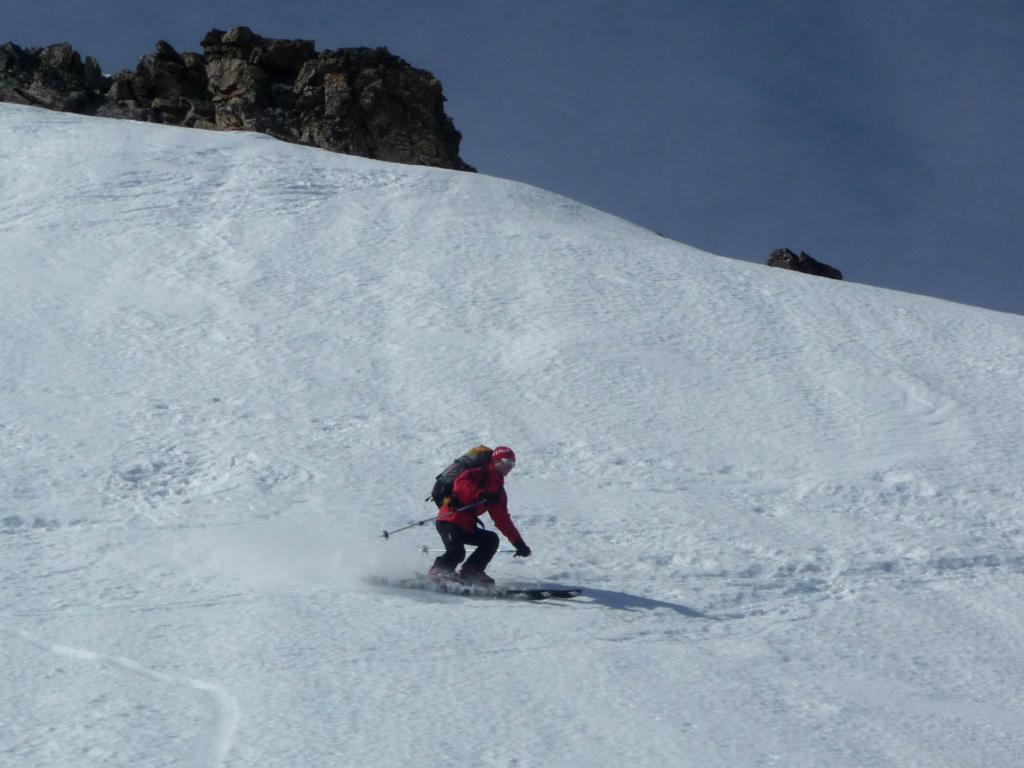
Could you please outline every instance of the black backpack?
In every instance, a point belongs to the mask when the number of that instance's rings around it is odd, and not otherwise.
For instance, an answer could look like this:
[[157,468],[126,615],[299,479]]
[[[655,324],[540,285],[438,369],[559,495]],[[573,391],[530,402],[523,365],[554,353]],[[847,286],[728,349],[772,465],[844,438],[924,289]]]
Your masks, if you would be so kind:
[[457,476],[467,469],[484,466],[489,462],[492,456],[493,450],[487,446],[479,445],[470,449],[463,455],[459,457],[440,473],[436,476],[434,486],[428,499],[434,502],[438,508],[442,507],[452,492],[454,482]]

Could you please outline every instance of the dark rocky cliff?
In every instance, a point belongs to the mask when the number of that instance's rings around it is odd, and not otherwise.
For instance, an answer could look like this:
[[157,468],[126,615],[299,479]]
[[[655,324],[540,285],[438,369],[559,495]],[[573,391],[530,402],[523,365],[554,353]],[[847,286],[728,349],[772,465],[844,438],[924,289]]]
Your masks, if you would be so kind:
[[230,31],[213,30],[202,40],[203,53],[178,53],[171,45],[160,40],[154,53],[143,56],[135,69],[106,78],[94,58],[83,59],[68,43],[25,50],[10,42],[0,47],[0,100],[70,112],[210,129],[259,131],[280,139],[369,158],[463,170],[475,170],[458,156],[461,135],[445,112],[442,85],[431,73],[414,67],[385,49],[352,48],[316,52],[313,41],[267,39],[242,26]]
[[774,250],[767,261],[768,266],[776,267],[839,280],[843,279],[841,271],[829,265],[815,259],[803,251],[798,255],[787,247]]

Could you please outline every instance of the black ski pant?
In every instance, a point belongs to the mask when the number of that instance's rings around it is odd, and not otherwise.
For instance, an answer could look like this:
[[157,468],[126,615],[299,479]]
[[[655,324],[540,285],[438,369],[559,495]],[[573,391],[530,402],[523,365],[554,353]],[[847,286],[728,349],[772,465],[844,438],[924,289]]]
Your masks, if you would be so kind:
[[478,528],[469,534],[454,522],[438,521],[436,527],[445,547],[445,553],[436,559],[434,565],[452,571],[466,558],[466,545],[475,546],[475,550],[466,561],[463,568],[470,572],[484,571],[499,547],[499,538],[497,534],[482,528]]

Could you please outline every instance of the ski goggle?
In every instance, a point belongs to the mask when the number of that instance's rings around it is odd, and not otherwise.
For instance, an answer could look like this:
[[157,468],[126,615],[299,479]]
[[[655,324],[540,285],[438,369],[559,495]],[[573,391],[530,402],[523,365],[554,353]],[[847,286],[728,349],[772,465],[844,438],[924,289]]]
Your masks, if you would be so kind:
[[503,458],[494,462],[495,469],[503,476],[507,475],[515,466],[515,460],[511,458]]

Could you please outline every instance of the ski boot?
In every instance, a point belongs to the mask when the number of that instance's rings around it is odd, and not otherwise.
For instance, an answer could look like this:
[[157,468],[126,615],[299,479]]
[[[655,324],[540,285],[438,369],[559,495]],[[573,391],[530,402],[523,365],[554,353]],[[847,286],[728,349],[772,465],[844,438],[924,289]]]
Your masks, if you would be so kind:
[[460,579],[453,569],[447,567],[442,565],[435,564],[429,570],[426,577],[431,581],[437,583],[459,582]]
[[463,567],[460,574],[460,578],[461,582],[468,585],[484,587],[490,587],[496,584],[494,580],[482,570]]

